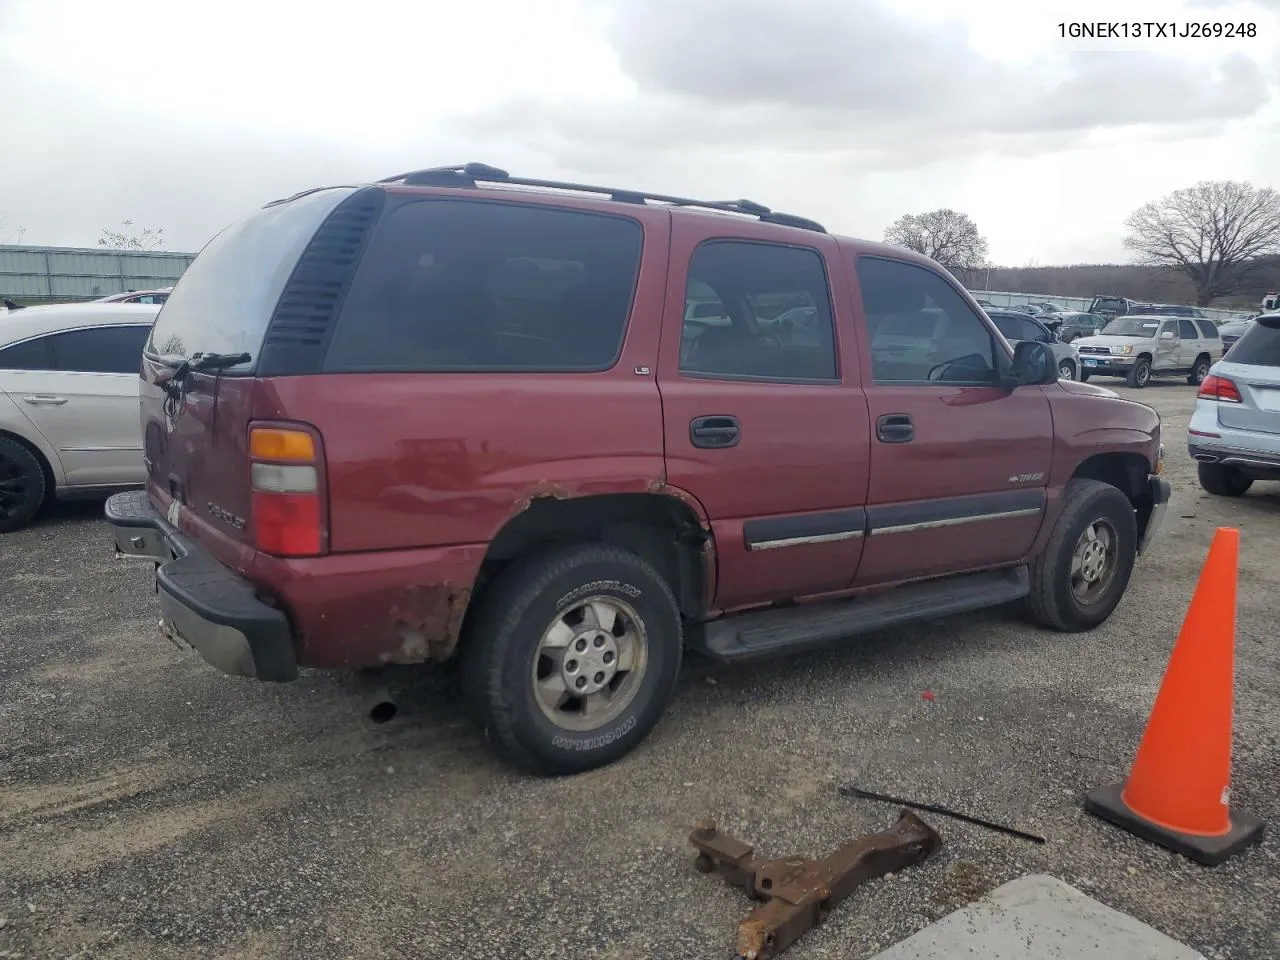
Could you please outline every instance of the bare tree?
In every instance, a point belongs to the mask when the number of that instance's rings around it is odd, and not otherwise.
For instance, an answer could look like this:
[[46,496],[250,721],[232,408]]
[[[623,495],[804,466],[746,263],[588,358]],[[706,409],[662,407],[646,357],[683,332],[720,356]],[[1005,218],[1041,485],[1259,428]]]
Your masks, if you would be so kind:
[[0,215],[0,243],[7,244],[20,244],[25,234],[25,227],[20,225],[8,230],[8,218]]
[[1189,188],[1178,190],[1133,212],[1126,221],[1125,246],[1136,252],[1141,263],[1168,268],[1186,277],[1194,286],[1197,305],[1208,306],[1214,299],[1241,293],[1269,255],[1280,253],[1280,193],[1270,188],[1257,188],[1244,181],[1202,181]]
[[946,208],[923,213],[904,215],[885,231],[885,241],[905,247],[929,257],[948,269],[957,273],[976,270],[987,264],[988,244],[969,215]]
[[145,227],[135,231],[133,221],[125,220],[121,222],[122,230],[103,229],[97,246],[119,250],[151,251],[164,249],[164,229]]

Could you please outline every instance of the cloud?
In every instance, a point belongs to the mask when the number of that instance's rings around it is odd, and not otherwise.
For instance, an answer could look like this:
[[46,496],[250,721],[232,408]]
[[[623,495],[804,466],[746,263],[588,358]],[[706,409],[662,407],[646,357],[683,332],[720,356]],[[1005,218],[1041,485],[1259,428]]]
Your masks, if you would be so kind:
[[1238,52],[1214,62],[1152,52],[1109,53],[1063,50],[1016,64],[981,57],[970,46],[964,24],[947,18],[922,21],[894,11],[887,0],[653,0],[600,0],[597,9],[622,71],[636,84],[632,94],[555,100],[517,98],[458,119],[459,129],[473,136],[519,135],[560,162],[608,164],[608,158],[641,150],[649,154],[733,147],[788,152],[836,151],[857,160],[864,169],[882,169],[949,156],[969,156],[997,145],[1013,154],[1055,149],[1093,131],[1143,125],[1163,129],[1215,127],[1256,114],[1269,102],[1268,79],[1259,63]]

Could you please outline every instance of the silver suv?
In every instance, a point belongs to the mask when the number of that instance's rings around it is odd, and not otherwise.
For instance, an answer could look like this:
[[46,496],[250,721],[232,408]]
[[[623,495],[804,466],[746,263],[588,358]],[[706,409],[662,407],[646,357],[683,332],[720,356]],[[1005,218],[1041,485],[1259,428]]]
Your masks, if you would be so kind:
[[1079,338],[1072,343],[1079,351],[1081,362],[1080,380],[1086,380],[1095,375],[1124,377],[1130,387],[1144,388],[1153,376],[1185,375],[1188,383],[1198,386],[1207,375],[1212,364],[1223,357],[1224,348],[1217,327],[1209,319],[1144,315],[1139,314],[1113,318],[1097,335]]
[[1214,365],[1199,389],[1196,406],[1188,427],[1189,454],[1198,462],[1199,483],[1206,492],[1221,496],[1242,496],[1256,480],[1280,480],[1280,312],[1258,317],[1230,351],[1230,358]]

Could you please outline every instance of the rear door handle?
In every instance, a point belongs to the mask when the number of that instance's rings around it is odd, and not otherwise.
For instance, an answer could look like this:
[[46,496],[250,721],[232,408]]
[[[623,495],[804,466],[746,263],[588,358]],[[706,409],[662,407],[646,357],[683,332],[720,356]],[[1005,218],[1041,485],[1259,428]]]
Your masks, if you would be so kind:
[[712,415],[694,418],[690,425],[690,437],[693,447],[711,449],[732,447],[737,445],[740,439],[740,424],[736,417],[724,415]]
[[67,398],[58,396],[46,395],[34,395],[22,397],[26,403],[34,405],[61,405],[67,403]]
[[876,429],[877,437],[881,442],[890,443],[901,443],[910,442],[914,437],[914,426],[910,416],[903,414],[887,414],[879,417],[876,422]]

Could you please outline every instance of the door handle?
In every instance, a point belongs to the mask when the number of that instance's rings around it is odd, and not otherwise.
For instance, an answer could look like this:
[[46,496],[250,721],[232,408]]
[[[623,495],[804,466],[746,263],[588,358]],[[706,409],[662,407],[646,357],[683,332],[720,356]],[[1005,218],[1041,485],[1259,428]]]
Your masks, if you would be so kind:
[[68,401],[66,397],[47,395],[34,395],[22,397],[26,403],[34,405],[59,405],[64,404]]
[[901,414],[888,414],[879,417],[876,422],[876,433],[879,440],[886,443],[901,443],[910,442],[914,437],[914,425],[909,415]]
[[690,423],[690,439],[694,447],[710,449],[733,447],[738,444],[740,437],[740,424],[736,417],[721,415],[696,417]]

